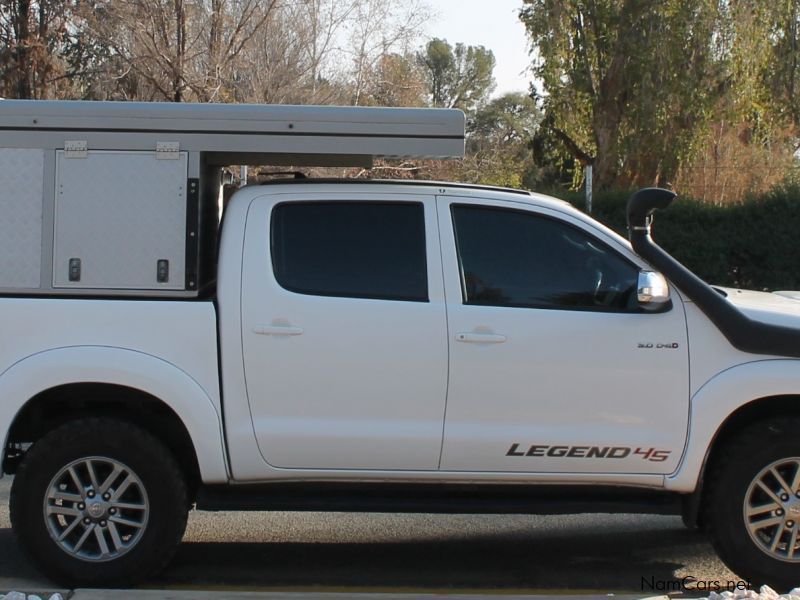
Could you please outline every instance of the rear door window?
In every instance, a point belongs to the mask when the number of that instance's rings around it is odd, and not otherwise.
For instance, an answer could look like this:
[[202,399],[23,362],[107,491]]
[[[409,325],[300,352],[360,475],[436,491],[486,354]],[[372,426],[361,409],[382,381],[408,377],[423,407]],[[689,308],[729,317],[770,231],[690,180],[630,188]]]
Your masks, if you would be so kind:
[[296,293],[327,296],[407,301],[428,301],[424,208],[420,202],[383,202],[327,201],[323,202],[295,202],[279,204],[273,209],[271,223],[271,250],[275,278],[282,287]]

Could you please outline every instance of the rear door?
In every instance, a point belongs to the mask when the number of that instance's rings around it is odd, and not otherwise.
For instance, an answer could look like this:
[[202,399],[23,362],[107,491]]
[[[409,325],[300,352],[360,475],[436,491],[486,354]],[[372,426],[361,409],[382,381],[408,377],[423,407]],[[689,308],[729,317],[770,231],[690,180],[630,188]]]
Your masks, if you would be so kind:
[[307,469],[436,470],[440,455],[447,380],[447,349],[446,318],[434,197],[421,195],[351,194],[268,195],[254,200],[248,214],[244,253],[242,299],[242,333],[247,391],[255,433],[263,458],[273,467]]

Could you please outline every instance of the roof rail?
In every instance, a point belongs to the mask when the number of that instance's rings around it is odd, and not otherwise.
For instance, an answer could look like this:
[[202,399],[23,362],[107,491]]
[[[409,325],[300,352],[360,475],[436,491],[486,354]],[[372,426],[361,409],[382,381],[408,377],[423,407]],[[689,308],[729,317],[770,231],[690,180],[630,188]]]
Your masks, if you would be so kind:
[[530,191],[502,187],[477,184],[438,181],[434,180],[379,179],[320,178],[295,179],[290,178],[263,181],[256,185],[259,185],[325,184],[363,184],[396,185],[415,187],[442,187],[462,189],[469,189],[504,192],[527,196],[531,195]]

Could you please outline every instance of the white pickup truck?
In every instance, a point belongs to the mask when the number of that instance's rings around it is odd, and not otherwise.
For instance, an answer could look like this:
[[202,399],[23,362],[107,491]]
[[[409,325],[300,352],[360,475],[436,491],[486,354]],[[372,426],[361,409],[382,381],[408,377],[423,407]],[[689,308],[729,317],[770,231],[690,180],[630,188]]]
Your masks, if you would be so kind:
[[[784,588],[800,582],[800,305],[791,295],[709,288],[653,244],[649,234],[653,210],[666,207],[674,195],[663,190],[642,190],[629,204],[630,243],[560,200],[526,192],[443,183],[290,180],[244,187],[227,203],[210,285],[190,297],[124,292],[114,295],[76,289],[97,259],[65,259],[64,284],[59,284],[59,198],[70,190],[58,149],[54,154],[56,178],[56,219],[44,217],[42,230],[58,233],[45,255],[55,258],[43,290],[9,291],[0,298],[0,428],[3,472],[14,475],[10,510],[18,541],[53,579],[69,585],[121,585],[148,577],[167,564],[181,539],[190,509],[227,509],[498,513],[641,512],[682,514],[687,525],[707,529],[722,559],[742,577]],[[74,161],[88,160],[84,144],[65,144]],[[161,258],[155,271],[159,284],[170,282]]]

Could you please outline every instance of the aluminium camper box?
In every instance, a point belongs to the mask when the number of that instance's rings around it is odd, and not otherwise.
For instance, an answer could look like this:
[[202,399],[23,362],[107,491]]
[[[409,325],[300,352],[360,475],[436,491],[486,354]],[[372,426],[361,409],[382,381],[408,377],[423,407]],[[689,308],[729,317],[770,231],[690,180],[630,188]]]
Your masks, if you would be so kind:
[[464,115],[458,110],[304,106],[0,100],[0,294],[194,297],[213,286],[221,167],[229,165],[370,166],[376,158],[462,158],[464,150]]

